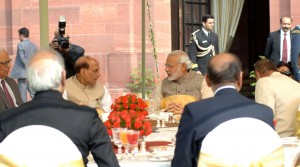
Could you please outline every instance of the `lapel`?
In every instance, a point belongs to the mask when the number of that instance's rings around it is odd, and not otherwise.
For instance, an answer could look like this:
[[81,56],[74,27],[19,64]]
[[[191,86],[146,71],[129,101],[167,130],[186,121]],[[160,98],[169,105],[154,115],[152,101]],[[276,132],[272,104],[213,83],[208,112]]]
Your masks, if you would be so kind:
[[0,96],[1,100],[6,107],[6,108],[10,108],[10,106],[7,100],[4,92],[1,86],[0,92]]
[[280,30],[276,32],[278,33],[275,34],[275,38],[278,48],[277,46],[277,51],[280,56],[280,44],[281,40],[280,35]]

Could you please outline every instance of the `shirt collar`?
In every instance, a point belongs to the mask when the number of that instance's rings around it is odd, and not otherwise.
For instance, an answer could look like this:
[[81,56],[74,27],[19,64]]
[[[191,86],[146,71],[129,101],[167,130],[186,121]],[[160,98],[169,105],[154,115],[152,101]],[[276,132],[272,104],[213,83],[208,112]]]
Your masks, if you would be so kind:
[[284,32],[281,28],[280,31],[282,35],[285,33],[287,34],[285,35],[290,35],[290,30],[286,32]]
[[207,31],[203,28],[202,27],[203,32],[208,36],[209,31]]
[[236,89],[233,85],[225,85],[227,86],[222,86],[215,90],[214,94],[215,96],[217,92],[223,89],[229,88]]

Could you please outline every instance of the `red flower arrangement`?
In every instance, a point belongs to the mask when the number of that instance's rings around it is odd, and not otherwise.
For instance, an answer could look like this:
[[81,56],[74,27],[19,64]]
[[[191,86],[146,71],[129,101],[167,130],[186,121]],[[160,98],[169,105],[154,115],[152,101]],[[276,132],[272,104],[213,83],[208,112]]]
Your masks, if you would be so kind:
[[118,97],[111,106],[112,111],[108,117],[108,120],[104,122],[105,125],[107,129],[108,134],[112,137],[112,132],[111,128],[123,127],[129,129],[139,130],[140,132],[140,136],[146,136],[152,133],[152,129],[151,125],[149,121],[145,120],[145,118],[148,114],[147,109],[146,111],[147,105],[141,98],[139,98],[135,95],[131,94],[127,94],[127,95]]

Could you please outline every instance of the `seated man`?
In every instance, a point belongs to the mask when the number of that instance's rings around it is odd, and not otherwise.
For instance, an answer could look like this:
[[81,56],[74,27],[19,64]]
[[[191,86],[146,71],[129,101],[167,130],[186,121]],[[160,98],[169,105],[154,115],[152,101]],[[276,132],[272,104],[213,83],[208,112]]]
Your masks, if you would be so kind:
[[270,60],[266,59],[262,59],[255,63],[255,74],[257,81],[255,89],[255,101],[259,103],[264,104],[272,108],[274,114],[274,118],[276,122],[275,131],[282,137],[288,137],[296,135],[296,129],[294,129],[295,124],[295,120],[299,104],[300,106],[300,84],[294,80],[286,76],[279,73],[274,66]]
[[101,76],[99,69],[100,69],[98,61],[96,59],[89,56],[81,57],[76,61],[74,71],[75,71],[75,75],[66,80],[66,85],[67,99],[74,102],[81,104],[89,105],[89,106],[98,108],[98,114],[101,114],[103,112],[109,112],[111,111],[110,107],[112,103],[111,97],[107,89],[101,84],[97,82],[98,78]]
[[14,79],[13,79],[9,77],[8,76],[11,66],[11,59],[9,58],[9,54],[4,49],[0,48],[0,74],[1,86],[0,93],[0,112],[1,112],[7,109],[19,106],[20,105],[23,103],[17,84]]
[[[118,161],[114,153],[109,136],[104,125],[100,119],[95,109],[85,106],[80,106],[72,102],[64,100],[61,93],[65,90],[65,77],[64,60],[58,53],[52,50],[43,50],[36,53],[30,60],[26,68],[27,78],[30,87],[36,93],[33,100],[14,108],[9,109],[4,112],[0,112],[0,143],[8,136],[16,130],[26,126],[35,125],[42,125],[51,127],[60,131],[69,137],[79,150],[84,161],[84,165],[87,166],[88,161],[87,157],[91,152],[97,166],[106,167],[119,167]],[[41,166],[46,166],[49,164],[38,164]],[[38,157],[32,157],[33,160]],[[46,145],[50,143],[45,143]]]
[[171,167],[181,167],[185,166],[190,167],[196,167],[198,162],[199,152],[201,151],[203,139],[216,127],[225,122],[232,119],[245,117],[258,119],[264,122],[273,128],[273,114],[271,108],[264,105],[258,104],[246,97],[242,96],[239,92],[242,85],[242,78],[243,74],[240,60],[237,56],[230,53],[222,53],[215,56],[210,59],[207,66],[207,73],[205,77],[208,86],[210,86],[214,92],[214,97],[201,100],[202,101],[193,102],[185,106],[180,122],[176,136],[176,145]]
[[157,90],[158,100],[162,100],[161,107],[167,109],[167,111],[172,112],[176,114],[182,113],[184,105],[190,102],[214,96],[213,95],[212,88],[208,87],[202,75],[191,70],[192,64],[188,56],[184,51],[177,50],[171,52],[166,59],[165,70],[168,76],[158,86]]

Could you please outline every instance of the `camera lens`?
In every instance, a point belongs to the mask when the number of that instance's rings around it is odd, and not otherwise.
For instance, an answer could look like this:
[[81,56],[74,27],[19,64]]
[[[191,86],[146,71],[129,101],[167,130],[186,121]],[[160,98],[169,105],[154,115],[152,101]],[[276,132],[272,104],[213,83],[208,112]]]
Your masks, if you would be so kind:
[[69,38],[61,37],[57,40],[59,44],[62,49],[68,49],[69,47],[69,43],[68,39]]
[[61,44],[61,48],[66,49],[70,48],[69,47],[69,43],[66,41],[62,41]]

